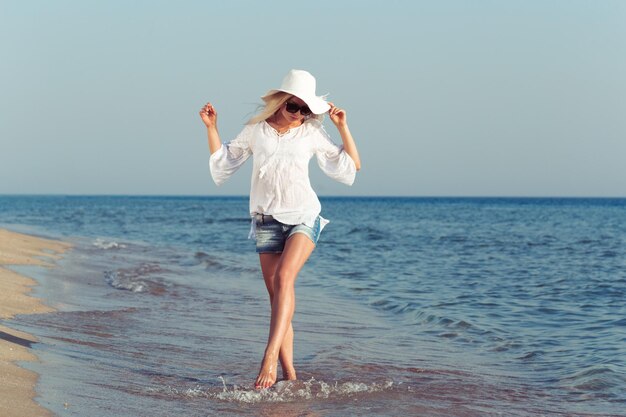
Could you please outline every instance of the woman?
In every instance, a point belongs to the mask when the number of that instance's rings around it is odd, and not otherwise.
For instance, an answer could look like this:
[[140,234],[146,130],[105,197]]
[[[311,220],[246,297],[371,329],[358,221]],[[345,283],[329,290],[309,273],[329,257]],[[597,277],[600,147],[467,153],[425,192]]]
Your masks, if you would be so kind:
[[[210,170],[215,183],[219,185],[232,175],[250,156],[254,155],[250,200],[250,212],[252,219],[250,237],[256,239],[256,250],[259,254],[261,269],[270,298],[271,312],[269,336],[259,374],[255,382],[255,389],[270,388],[277,380],[277,363],[280,359],[284,380],[296,380],[296,373],[293,363],[293,329],[291,323],[295,308],[295,281],[300,270],[314,249],[322,229],[329,222],[320,216],[321,205],[309,182],[308,161],[315,155],[320,168],[333,179],[351,185],[360,166],[358,151],[348,127],[346,113],[315,94],[316,80],[310,73],[302,70],[291,70],[283,80],[281,88],[270,90],[263,98],[265,105],[258,115],[252,118],[237,137],[226,145],[222,145],[217,128],[217,112],[211,103],[207,103],[199,113],[207,129],[210,152]],[[335,145],[324,130],[321,123],[324,113],[328,113],[339,132],[343,142],[343,147]]]

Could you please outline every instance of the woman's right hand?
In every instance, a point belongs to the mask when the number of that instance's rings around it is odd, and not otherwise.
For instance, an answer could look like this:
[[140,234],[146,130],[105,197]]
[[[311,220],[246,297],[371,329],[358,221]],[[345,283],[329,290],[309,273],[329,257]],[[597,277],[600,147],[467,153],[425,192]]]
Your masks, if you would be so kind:
[[217,126],[217,113],[212,104],[208,102],[201,110],[199,113],[201,118],[203,122],[206,126],[208,128]]

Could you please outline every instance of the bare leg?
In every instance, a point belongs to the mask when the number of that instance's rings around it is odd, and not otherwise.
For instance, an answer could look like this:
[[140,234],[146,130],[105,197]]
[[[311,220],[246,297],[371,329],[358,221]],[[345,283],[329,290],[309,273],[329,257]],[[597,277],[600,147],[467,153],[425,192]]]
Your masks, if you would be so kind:
[[[298,378],[293,364],[293,346],[294,334],[291,322],[281,345],[279,355],[284,380],[294,380]],[[274,278],[282,253],[262,253],[260,256],[260,263],[264,279],[270,300],[270,305],[272,305],[274,297]]]
[[303,234],[297,233],[287,240],[284,250],[277,264],[273,280],[273,286],[274,296],[272,302],[272,310],[268,342],[259,374],[255,383],[255,388],[270,388],[276,381],[276,366],[281,346],[289,329],[295,308],[295,281],[300,270],[311,254],[315,246],[311,240]]

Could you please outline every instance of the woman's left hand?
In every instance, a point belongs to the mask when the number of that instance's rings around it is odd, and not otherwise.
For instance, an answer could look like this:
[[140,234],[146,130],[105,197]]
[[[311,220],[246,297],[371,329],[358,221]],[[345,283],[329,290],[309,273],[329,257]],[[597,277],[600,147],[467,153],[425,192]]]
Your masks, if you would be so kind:
[[344,126],[347,124],[347,116],[346,111],[337,107],[331,102],[329,102],[330,108],[328,112],[329,116],[331,120],[337,127]]

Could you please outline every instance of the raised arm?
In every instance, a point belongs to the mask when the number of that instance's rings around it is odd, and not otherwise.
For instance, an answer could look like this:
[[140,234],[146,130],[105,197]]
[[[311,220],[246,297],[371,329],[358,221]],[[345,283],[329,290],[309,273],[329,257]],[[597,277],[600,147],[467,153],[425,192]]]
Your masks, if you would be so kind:
[[334,123],[340,134],[345,152],[351,157],[354,162],[357,171],[361,169],[361,165],[357,147],[348,127],[347,120],[347,115],[345,110],[335,107],[333,103],[329,102],[330,107],[329,114],[330,119]]
[[222,145],[217,128],[217,113],[211,103],[207,103],[201,110],[199,113],[201,118],[207,129],[208,142],[210,151],[211,155],[218,150]]

